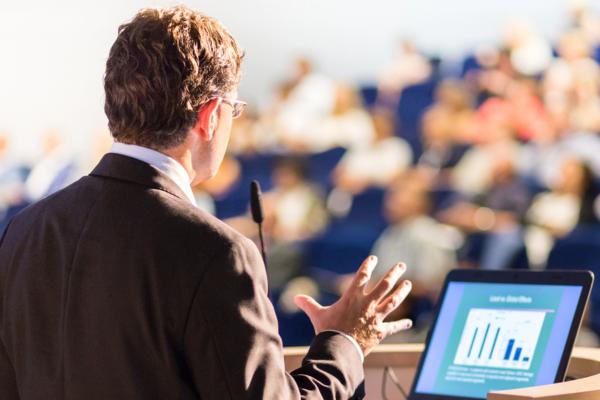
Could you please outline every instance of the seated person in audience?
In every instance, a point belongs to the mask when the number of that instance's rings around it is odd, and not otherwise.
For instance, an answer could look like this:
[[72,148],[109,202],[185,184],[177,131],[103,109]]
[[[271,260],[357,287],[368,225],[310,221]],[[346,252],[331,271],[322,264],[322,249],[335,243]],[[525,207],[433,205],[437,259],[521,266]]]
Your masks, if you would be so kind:
[[431,64],[428,59],[417,51],[411,42],[407,40],[402,40],[398,48],[398,52],[392,62],[385,67],[379,78],[377,104],[382,107],[391,110],[395,110],[398,104],[403,89],[409,86],[423,82],[431,76],[432,72]]
[[524,20],[513,20],[506,24],[504,35],[504,44],[510,53],[510,60],[513,67],[518,74],[522,76],[534,77],[544,72],[552,60],[552,49],[549,42],[534,29],[533,25]]
[[463,139],[472,137],[474,126],[472,102],[470,95],[464,86],[458,82],[447,80],[440,85],[436,93],[436,101],[433,106],[426,111],[422,119],[423,142],[424,146],[423,154],[419,159],[417,165],[423,171],[435,176],[455,166],[461,159],[468,147]]
[[308,180],[307,167],[302,159],[290,157],[280,159],[275,167],[272,175],[273,183],[273,189],[263,195],[265,214],[265,230],[275,241],[293,241],[304,240],[316,234],[324,229],[327,223],[327,215],[325,210],[323,197],[317,188]]
[[540,193],[535,197],[527,214],[527,222],[532,225],[528,227],[526,237],[530,261],[537,265],[543,265],[554,243],[555,238],[559,238],[569,233],[576,225],[597,222],[594,210],[594,204],[598,192],[596,178],[588,165],[580,160],[573,158],[564,162],[558,178],[549,192]]
[[[287,157],[280,160],[274,169],[272,177],[274,187],[263,195],[264,223],[264,231],[268,242],[269,262],[268,274],[270,286],[275,289],[282,287],[300,272],[302,265],[302,248],[299,243],[312,237],[324,230],[328,222],[328,216],[325,208],[323,196],[307,179],[307,168],[302,159]],[[250,228],[255,235],[256,230],[255,226]]]
[[[532,80],[522,79],[515,79],[508,84],[501,95],[489,98],[481,105],[477,111],[477,118],[484,124],[490,119],[502,117],[517,139],[521,141],[529,141],[544,133],[551,122],[550,116],[544,104],[537,94],[537,89],[536,82]],[[487,140],[488,131],[484,129],[479,129],[476,140],[480,142]]]
[[[302,138],[313,126],[331,113],[335,106],[336,86],[333,80],[322,74],[315,71],[312,63],[307,58],[298,58],[295,63],[295,70],[289,82],[283,85],[284,93],[276,100],[278,104],[272,108],[277,112],[271,117],[274,132],[279,142],[293,150],[296,143],[305,143]],[[305,150],[300,147],[300,151]]]
[[288,143],[290,148],[298,150],[302,149],[312,152],[321,152],[336,147],[350,148],[367,146],[373,141],[374,133],[374,128],[372,120],[369,114],[362,106],[360,96],[353,87],[343,83],[336,86],[335,102],[332,113],[318,121],[300,138],[294,143]]
[[517,253],[524,247],[522,222],[530,202],[530,195],[528,189],[517,176],[512,158],[508,156],[499,156],[494,161],[490,184],[488,188],[482,195],[476,196],[470,201],[462,201],[441,212],[439,216],[441,221],[453,226],[463,229],[466,233],[486,233],[481,254],[479,258],[479,267],[486,269],[500,269],[507,268]]
[[559,178],[560,172],[566,158],[566,153],[564,144],[561,139],[561,136],[565,135],[567,127],[565,115],[561,112],[549,110],[550,119],[551,123],[533,139],[522,146],[518,156],[517,162],[519,173],[533,185],[543,188],[553,187]]
[[480,140],[473,140],[472,145],[452,170],[450,175],[451,185],[457,191],[470,196],[476,196],[486,192],[492,183],[491,178],[495,163],[498,158],[509,158],[518,161],[522,147],[514,138],[514,132],[511,128],[508,116],[504,113],[493,113],[484,118],[476,118],[475,123],[476,130],[486,132]]
[[[420,178],[419,174],[409,173],[392,186],[387,192],[384,204],[385,215],[390,224],[377,240],[371,253],[379,257],[379,262],[384,262],[400,257],[412,266],[409,279],[413,282],[413,298],[420,297],[425,297],[433,303],[436,299],[446,274],[451,269],[456,267],[456,238],[458,233],[450,227],[442,225],[430,216],[431,201],[427,184]],[[381,275],[381,270],[373,273]]]
[[542,85],[544,100],[547,106],[553,111],[561,109],[568,105],[571,101],[572,96],[585,81],[590,81],[595,82],[597,86],[600,82],[600,69],[597,63],[590,56],[592,50],[583,32],[576,29],[567,32],[560,37],[557,48],[559,56],[551,64],[545,73],[543,78]]
[[498,96],[502,96],[505,92],[507,87],[513,80],[517,74],[510,60],[510,50],[505,48],[501,48],[496,51],[492,51],[482,58],[482,65],[483,69],[476,74],[473,80],[477,101],[482,103],[489,98]]
[[357,195],[370,186],[386,187],[401,175],[410,165],[412,161],[412,152],[409,145],[402,139],[394,135],[394,124],[393,117],[388,113],[380,109],[373,111],[372,116],[375,132],[375,136],[373,142],[367,146],[351,148],[344,155],[333,172],[333,180],[337,188]]

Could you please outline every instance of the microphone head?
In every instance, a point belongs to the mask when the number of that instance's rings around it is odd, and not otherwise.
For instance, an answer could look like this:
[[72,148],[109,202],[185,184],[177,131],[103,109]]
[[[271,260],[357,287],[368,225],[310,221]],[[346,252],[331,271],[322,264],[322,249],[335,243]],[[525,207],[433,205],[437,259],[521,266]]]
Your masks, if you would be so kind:
[[250,190],[251,194],[250,199],[250,205],[252,217],[254,221],[259,224],[263,222],[264,216],[263,218],[263,213],[261,199],[261,190],[259,182],[255,180],[253,180],[250,185]]

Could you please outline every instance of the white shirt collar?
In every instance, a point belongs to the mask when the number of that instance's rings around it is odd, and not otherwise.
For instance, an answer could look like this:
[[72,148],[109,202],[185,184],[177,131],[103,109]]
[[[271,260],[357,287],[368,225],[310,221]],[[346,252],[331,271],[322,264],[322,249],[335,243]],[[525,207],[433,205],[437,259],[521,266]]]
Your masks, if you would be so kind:
[[190,183],[190,178],[183,166],[172,158],[164,154],[152,149],[140,146],[115,142],[110,149],[110,153],[120,154],[126,156],[131,157],[144,162],[148,164],[167,175],[183,192],[192,204],[196,205],[195,198]]

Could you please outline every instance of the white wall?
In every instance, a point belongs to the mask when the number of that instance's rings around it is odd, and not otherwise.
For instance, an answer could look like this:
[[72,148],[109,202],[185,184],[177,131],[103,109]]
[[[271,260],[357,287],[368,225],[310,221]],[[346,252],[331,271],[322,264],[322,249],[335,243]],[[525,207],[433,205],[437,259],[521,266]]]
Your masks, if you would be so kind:
[[[189,0],[185,4],[221,19],[247,51],[241,97],[254,102],[262,101],[275,82],[281,79],[295,54],[307,54],[314,58],[322,69],[336,78],[364,81],[372,81],[380,68],[390,57],[398,38],[410,37],[424,50],[452,56],[459,54],[477,44],[495,42],[500,38],[504,22],[516,16],[530,20],[547,36],[554,37],[567,22],[563,0],[312,0]],[[61,129],[72,138],[73,145],[81,148],[88,144],[91,133],[104,126],[102,79],[105,60],[119,24],[128,19],[141,7],[176,4],[170,1],[110,0],[97,1],[81,0],[0,0],[0,128],[12,136],[19,153],[32,153],[40,133],[49,128]]]

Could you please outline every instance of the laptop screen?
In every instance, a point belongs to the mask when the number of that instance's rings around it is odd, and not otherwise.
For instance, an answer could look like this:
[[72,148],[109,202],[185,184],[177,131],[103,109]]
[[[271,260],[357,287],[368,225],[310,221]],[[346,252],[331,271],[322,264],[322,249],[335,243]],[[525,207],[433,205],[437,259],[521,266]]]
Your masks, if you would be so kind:
[[425,394],[485,399],[488,391],[510,389],[554,383],[582,291],[582,286],[560,285],[481,283],[474,282],[449,282],[436,321],[414,390],[414,394]]

